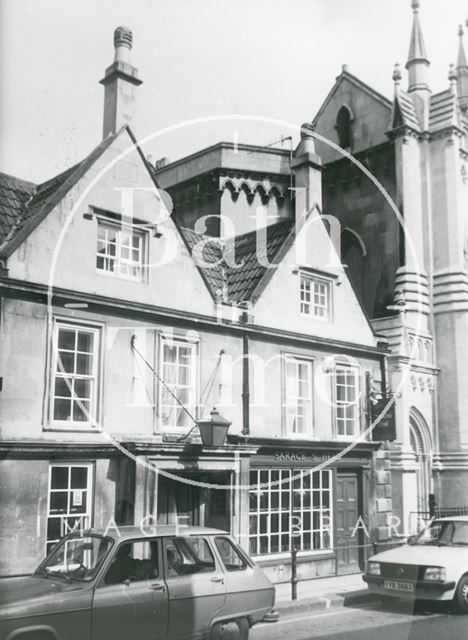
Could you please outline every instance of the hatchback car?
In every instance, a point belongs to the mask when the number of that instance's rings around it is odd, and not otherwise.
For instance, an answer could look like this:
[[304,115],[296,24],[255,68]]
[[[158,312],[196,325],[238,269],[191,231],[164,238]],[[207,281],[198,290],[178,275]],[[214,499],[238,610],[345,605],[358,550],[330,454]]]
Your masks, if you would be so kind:
[[67,535],[59,542],[31,576],[0,580],[0,640],[151,640],[200,638],[246,640],[251,626],[261,621],[272,608],[274,601],[274,587],[262,571],[236,543],[223,531],[193,527],[176,530],[172,527],[157,526],[146,535],[137,527],[124,527],[107,531],[91,529]]
[[363,579],[368,584],[369,590],[380,595],[383,599],[392,598],[404,598],[445,601],[452,600],[461,612],[468,613],[468,516],[438,518],[417,535],[411,537],[405,545],[373,556],[369,559]]

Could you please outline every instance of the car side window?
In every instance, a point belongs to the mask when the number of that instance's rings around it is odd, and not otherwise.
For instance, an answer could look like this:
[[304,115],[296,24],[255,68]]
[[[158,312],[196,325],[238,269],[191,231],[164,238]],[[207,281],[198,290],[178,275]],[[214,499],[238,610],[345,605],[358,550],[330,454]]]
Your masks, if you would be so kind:
[[228,538],[220,537],[215,538],[215,544],[224,565],[227,571],[239,571],[247,569],[247,563],[233,544]]
[[122,544],[118,548],[113,561],[105,577],[104,581],[106,585],[118,584],[127,581],[135,582],[159,578],[158,555],[157,541],[153,540],[142,540]]
[[462,522],[457,522],[455,528],[452,538],[452,544],[459,545],[468,545],[468,523]]
[[175,578],[181,576],[210,572],[214,572],[216,569],[214,557],[206,540],[202,538],[193,536],[187,537],[181,537],[169,537],[164,539],[165,574],[167,578]]

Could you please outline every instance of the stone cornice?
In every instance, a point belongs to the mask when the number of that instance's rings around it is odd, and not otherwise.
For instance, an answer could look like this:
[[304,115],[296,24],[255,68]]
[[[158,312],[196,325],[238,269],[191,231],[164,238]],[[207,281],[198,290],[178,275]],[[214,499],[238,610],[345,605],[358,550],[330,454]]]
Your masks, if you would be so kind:
[[[243,323],[221,322],[215,317],[182,311],[85,292],[74,291],[53,287],[52,305],[62,307],[65,303],[76,302],[87,304],[87,312],[104,314],[166,324],[210,332],[241,337],[246,333],[259,340],[273,340],[280,344],[285,343],[312,346],[336,353],[356,354],[359,358],[363,356],[380,360],[389,351],[385,348],[358,344],[283,330],[260,325]],[[0,277],[0,295],[13,298],[32,301],[41,304],[47,304],[48,296],[48,287],[42,284]]]

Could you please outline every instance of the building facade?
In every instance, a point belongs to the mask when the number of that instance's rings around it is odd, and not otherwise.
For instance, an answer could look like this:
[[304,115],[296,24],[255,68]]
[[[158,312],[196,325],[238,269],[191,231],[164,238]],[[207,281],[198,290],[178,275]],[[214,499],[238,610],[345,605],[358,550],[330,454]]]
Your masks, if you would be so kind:
[[[314,139],[314,152],[321,159],[321,195],[314,190],[312,200],[323,203],[322,212],[326,219],[338,219],[340,234],[330,233],[352,286],[377,335],[389,342],[387,390],[395,395],[396,438],[390,446],[392,463],[392,488],[394,519],[401,533],[413,533],[435,509],[468,509],[468,434],[466,360],[468,356],[467,239],[468,219],[467,152],[468,68],[463,39],[465,30],[460,26],[457,63],[449,68],[449,87],[437,93],[432,91],[429,74],[430,66],[419,15],[420,1],[412,1],[413,19],[407,63],[408,84],[403,89],[403,72],[398,64],[393,71],[393,99],[385,97],[351,73],[346,64],[310,125],[303,126]],[[297,204],[293,196],[307,174],[300,170],[297,157],[284,150],[222,143],[155,170],[158,181],[174,199],[174,217],[193,227],[200,216],[188,217],[191,202],[210,202],[209,212],[225,223],[208,229],[211,234],[228,236],[233,228],[249,230],[258,215],[272,225],[292,218]]]
[[[292,199],[283,155],[250,148],[238,161],[256,163],[256,187],[247,191],[216,166],[206,182],[224,180],[223,196],[228,216],[245,220],[256,197],[275,214],[272,224],[238,229],[222,238],[196,225],[201,209],[171,209],[171,200],[190,192],[189,183],[173,194],[144,158],[130,127],[139,75],[130,62],[131,32],[121,27],[114,34],[115,59],[105,76],[104,139],[87,158],[44,184],[35,185],[10,176],[1,175],[0,256],[1,493],[0,574],[28,573],[67,529],[83,526],[113,527],[134,522],[144,527],[169,523],[210,525],[228,530],[259,560],[277,583],[289,579],[291,547],[299,549],[300,579],[359,570],[371,541],[388,539],[392,505],[389,450],[369,433],[371,399],[384,385],[387,347],[378,340],[334,248],[321,215],[321,162],[307,129],[293,156],[293,178],[301,193]],[[196,425],[215,408],[231,423],[227,441],[214,447],[203,444]],[[230,154],[228,145],[214,148],[220,158]]]

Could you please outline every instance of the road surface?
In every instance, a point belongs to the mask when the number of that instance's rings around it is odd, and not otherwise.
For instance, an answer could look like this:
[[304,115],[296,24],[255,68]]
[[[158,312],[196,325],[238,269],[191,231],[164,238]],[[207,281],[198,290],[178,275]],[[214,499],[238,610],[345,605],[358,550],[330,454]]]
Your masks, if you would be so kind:
[[399,603],[391,605],[383,605],[379,603],[368,604],[329,610],[324,612],[294,614],[281,617],[277,623],[258,625],[251,630],[250,640],[305,640],[321,638],[328,640],[468,640],[468,615],[462,616],[451,612],[448,606],[439,604],[429,610],[424,606],[418,604],[414,610],[412,605]]

